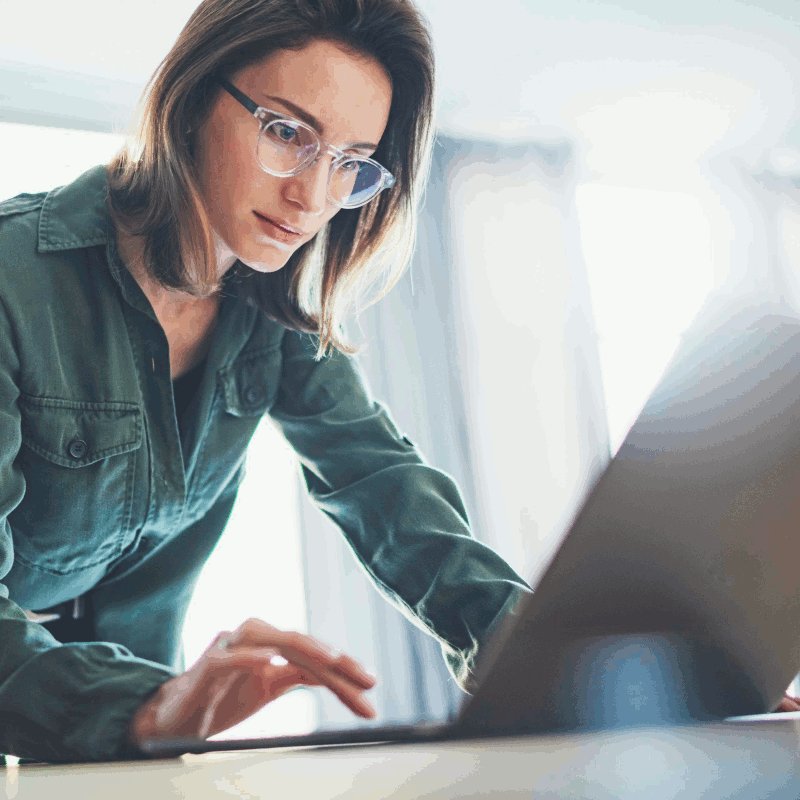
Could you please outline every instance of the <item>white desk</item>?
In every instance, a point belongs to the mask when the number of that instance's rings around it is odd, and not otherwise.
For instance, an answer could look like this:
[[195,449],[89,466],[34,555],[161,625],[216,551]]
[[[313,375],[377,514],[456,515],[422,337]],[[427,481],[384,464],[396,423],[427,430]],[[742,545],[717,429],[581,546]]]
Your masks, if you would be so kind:
[[18,766],[0,770],[0,785],[7,800],[51,800],[58,798],[89,800],[205,800],[209,798],[254,798],[318,800],[329,798],[425,798],[469,800],[473,798],[572,798],[583,800],[679,800],[729,798],[796,800],[800,797],[800,721],[797,714],[772,716],[769,721],[703,725],[689,727],[418,745],[392,745],[215,753],[170,760],[60,766]]

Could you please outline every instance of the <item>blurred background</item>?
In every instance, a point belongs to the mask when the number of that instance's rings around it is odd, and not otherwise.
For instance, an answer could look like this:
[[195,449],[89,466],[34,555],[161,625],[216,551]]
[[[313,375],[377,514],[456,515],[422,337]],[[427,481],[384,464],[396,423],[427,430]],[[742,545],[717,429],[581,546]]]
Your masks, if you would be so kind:
[[[687,327],[701,308],[769,301],[796,312],[800,299],[800,17],[798,0],[636,0],[461,0],[418,0],[432,27],[438,64],[437,144],[412,268],[388,297],[354,323],[370,387],[429,461],[455,477],[465,498],[474,532],[535,585],[590,484],[616,451]],[[280,627],[307,630],[360,659],[380,675],[374,698],[382,722],[446,717],[463,697],[444,669],[436,642],[422,635],[372,590],[331,524],[307,502],[293,454],[265,418],[250,448],[247,476],[231,523],[199,583],[183,637],[190,663],[216,633],[256,614]],[[135,7],[112,0],[26,3],[0,0],[0,199],[61,186],[94,164],[105,163],[121,143],[144,85],[196,5],[195,0],[139,0]],[[224,736],[301,731],[355,721],[322,693],[298,689]]]

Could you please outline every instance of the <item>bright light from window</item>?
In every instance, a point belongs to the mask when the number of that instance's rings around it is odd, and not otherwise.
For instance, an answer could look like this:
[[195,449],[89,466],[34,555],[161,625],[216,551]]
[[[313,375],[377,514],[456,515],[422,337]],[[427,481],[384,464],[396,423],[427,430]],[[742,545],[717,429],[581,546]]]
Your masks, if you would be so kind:
[[778,210],[777,222],[779,256],[782,267],[782,278],[787,296],[787,300],[796,310],[800,311],[800,202],[784,202]]
[[[265,418],[257,430],[248,452],[245,477],[225,533],[201,574],[184,629],[184,646],[188,665],[194,662],[218,632],[234,629],[249,617],[258,617],[281,629],[306,631],[306,614],[298,510],[299,506],[296,456],[269,419]],[[310,731],[316,724],[315,702],[308,691],[301,690],[287,694],[247,720],[216,738],[234,738]]]
[[92,166],[108,162],[123,143],[123,136],[114,134],[0,122],[0,201],[24,192],[33,193],[47,191],[70,182]]
[[615,453],[664,370],[682,334],[715,284],[713,232],[704,205],[694,193],[625,187],[589,182],[578,188],[576,197],[583,249],[597,330],[608,417],[611,448]]

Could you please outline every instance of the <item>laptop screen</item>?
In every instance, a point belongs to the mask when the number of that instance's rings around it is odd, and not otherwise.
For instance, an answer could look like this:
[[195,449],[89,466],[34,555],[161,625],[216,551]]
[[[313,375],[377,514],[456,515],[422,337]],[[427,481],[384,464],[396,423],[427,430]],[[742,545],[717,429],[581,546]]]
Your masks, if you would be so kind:
[[[677,691],[697,694],[692,706],[668,715],[709,718],[768,711],[777,703],[800,665],[800,602],[796,574],[800,545],[797,528],[800,517],[800,322],[791,316],[742,312],[685,340],[612,461],[590,492],[531,597],[525,599],[498,632],[478,666],[479,689],[463,710],[461,719],[506,724],[559,726],[554,697],[564,690],[576,695],[564,705],[589,702],[577,675],[583,654],[592,651],[608,685],[615,644],[643,647],[638,658],[647,660],[645,639],[650,636],[652,662],[661,660]],[[595,676],[594,691],[600,691],[601,679]],[[622,660],[614,669],[629,669]]]

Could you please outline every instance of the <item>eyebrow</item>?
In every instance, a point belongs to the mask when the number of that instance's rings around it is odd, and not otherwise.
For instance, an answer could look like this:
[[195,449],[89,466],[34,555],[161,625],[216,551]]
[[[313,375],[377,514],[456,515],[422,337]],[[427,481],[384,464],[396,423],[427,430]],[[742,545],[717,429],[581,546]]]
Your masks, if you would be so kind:
[[[263,97],[274,102],[278,102],[284,106],[302,121],[316,129],[319,134],[324,135],[324,127],[322,123],[311,114],[299,106],[281,97],[263,94]],[[374,143],[362,142],[355,142],[341,148],[342,150],[363,149],[376,150],[378,146]]]

